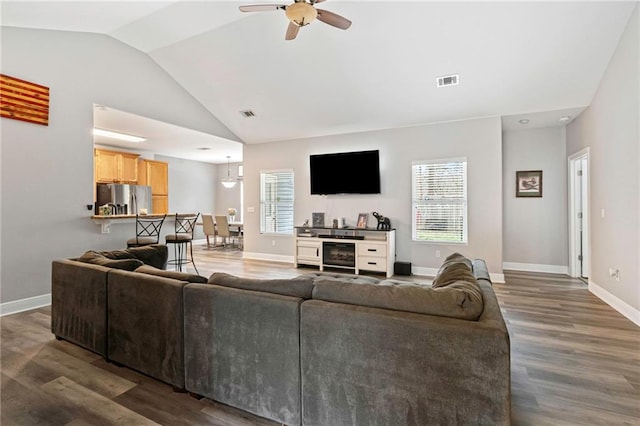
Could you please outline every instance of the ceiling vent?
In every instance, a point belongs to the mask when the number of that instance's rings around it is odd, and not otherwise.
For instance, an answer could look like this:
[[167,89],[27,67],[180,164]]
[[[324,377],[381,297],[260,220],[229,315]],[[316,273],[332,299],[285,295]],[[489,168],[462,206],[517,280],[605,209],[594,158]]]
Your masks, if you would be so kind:
[[244,110],[239,112],[246,118],[250,118],[255,117],[255,113],[251,110]]
[[454,74],[456,75],[452,75],[437,77],[437,87],[443,87],[457,85],[459,84],[459,74]]

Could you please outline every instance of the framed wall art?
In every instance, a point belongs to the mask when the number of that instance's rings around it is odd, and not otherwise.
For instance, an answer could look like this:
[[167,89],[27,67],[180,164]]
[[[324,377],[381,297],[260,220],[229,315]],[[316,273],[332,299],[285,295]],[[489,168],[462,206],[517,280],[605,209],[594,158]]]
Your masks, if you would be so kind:
[[542,190],[543,186],[542,175],[542,170],[535,171],[516,171],[516,197],[542,197]]

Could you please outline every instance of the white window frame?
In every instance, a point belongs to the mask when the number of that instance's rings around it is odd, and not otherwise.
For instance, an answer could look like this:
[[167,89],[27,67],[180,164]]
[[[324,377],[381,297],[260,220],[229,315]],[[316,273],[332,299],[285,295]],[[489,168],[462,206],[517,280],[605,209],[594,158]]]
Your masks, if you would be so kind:
[[[294,208],[295,178],[293,169],[283,169],[279,170],[266,170],[260,171],[260,233],[266,235],[293,235],[294,227]],[[283,180],[290,174],[290,183],[283,181],[283,185],[290,185],[290,195],[289,199],[282,201],[277,199],[273,200],[272,197],[277,196],[273,191],[286,191],[285,187],[278,189],[277,182],[275,188],[272,182],[268,182],[267,177],[273,179],[274,175],[280,176]],[[284,215],[286,223],[278,226],[277,219],[278,212]],[[267,213],[271,218],[271,225],[267,225],[268,220]]]
[[[412,237],[412,241],[416,242],[434,244],[460,244],[464,245],[468,244],[468,204],[467,167],[468,163],[466,157],[458,157],[443,159],[416,161],[412,162]],[[427,197],[421,200],[417,199],[416,192],[418,167],[424,166],[449,164],[452,163],[462,163],[462,197],[439,197],[435,193],[433,197]],[[422,229],[418,230],[418,217],[419,213],[424,211],[429,206],[440,206],[445,209],[445,213],[441,216],[454,216],[456,211],[461,210],[461,219],[462,229],[459,230],[460,234],[460,238],[447,238],[447,233],[451,233],[455,229],[447,229],[447,224],[440,230],[436,229],[430,230]]]

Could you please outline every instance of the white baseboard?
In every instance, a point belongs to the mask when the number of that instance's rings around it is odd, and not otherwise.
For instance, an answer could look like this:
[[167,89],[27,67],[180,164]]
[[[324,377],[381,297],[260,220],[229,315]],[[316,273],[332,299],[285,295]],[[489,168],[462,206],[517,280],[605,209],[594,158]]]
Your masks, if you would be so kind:
[[[439,268],[421,267],[412,267],[412,274],[423,276],[434,277],[437,273]],[[490,278],[493,283],[505,283],[505,279],[504,274],[500,273],[490,273]]]
[[504,274],[500,273],[490,273],[490,278],[493,284],[494,283],[505,283],[505,279]]
[[511,270],[518,271],[535,272],[546,273],[563,274],[568,275],[568,266],[564,265],[553,265],[537,264],[523,263],[503,262],[503,270]]
[[421,276],[434,277],[436,276],[438,269],[438,268],[412,266],[411,271],[412,274]]
[[277,262],[286,263],[294,263],[294,257],[292,256],[278,255],[263,253],[242,252],[244,253],[242,255],[243,259],[260,260]]
[[18,300],[9,302],[1,303],[0,306],[0,316],[4,316],[38,308],[45,306],[51,305],[51,293],[42,295]]
[[591,280],[589,280],[588,287],[589,291],[609,305],[621,314],[640,327],[640,310],[634,308],[625,302],[598,285]]

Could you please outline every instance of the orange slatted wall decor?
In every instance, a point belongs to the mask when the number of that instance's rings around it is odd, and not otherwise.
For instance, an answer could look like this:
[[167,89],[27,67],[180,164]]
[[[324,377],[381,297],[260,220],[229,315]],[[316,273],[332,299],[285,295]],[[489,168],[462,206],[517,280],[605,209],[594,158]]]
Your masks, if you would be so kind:
[[48,126],[49,112],[49,88],[47,87],[9,76],[0,74],[0,116]]

